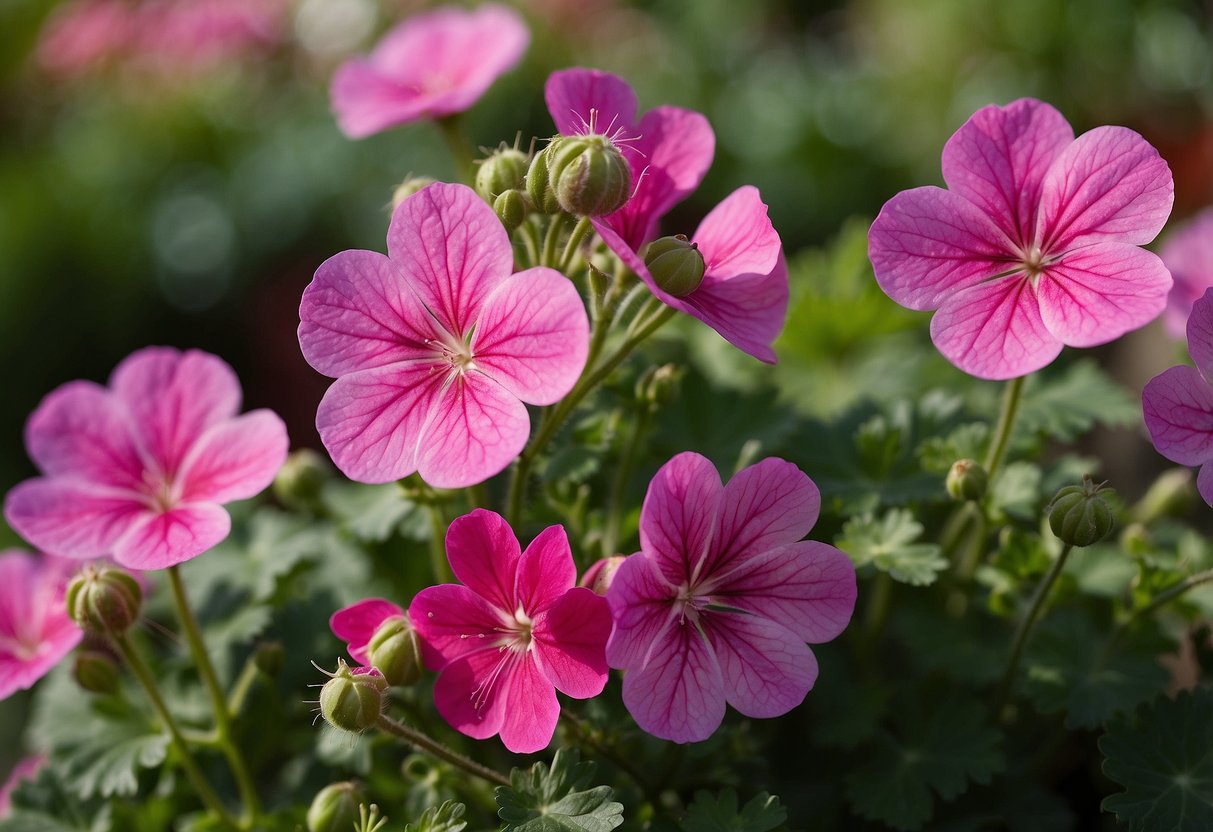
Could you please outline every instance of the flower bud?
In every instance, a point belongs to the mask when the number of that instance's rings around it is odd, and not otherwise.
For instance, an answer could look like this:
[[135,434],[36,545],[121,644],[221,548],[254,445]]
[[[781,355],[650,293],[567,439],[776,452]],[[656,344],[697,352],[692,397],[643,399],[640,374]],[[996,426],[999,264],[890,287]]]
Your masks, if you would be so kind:
[[683,374],[682,369],[673,364],[668,364],[657,367],[650,367],[638,380],[635,387],[635,394],[637,402],[642,405],[659,406],[670,402],[677,394],[680,381]]
[[1084,477],[1083,485],[1062,487],[1047,508],[1050,527],[1056,537],[1064,543],[1078,547],[1089,546],[1107,537],[1111,532],[1115,524],[1112,510],[1100,494],[1104,484],[1094,485],[1089,477]]
[[308,832],[349,832],[355,828],[359,820],[360,806],[365,800],[365,795],[356,783],[347,781],[331,784],[316,794],[307,812],[306,820]]
[[338,669],[322,687],[319,700],[321,714],[333,727],[352,732],[360,732],[374,726],[381,715],[383,703],[383,694],[389,685],[377,669],[359,667],[351,669],[343,660],[339,660]]
[[494,199],[492,204],[494,212],[507,230],[512,231],[520,226],[525,221],[529,208],[527,195],[522,190],[512,189],[501,193]]
[[562,211],[551,183],[549,166],[548,162],[552,145],[549,145],[533,157],[525,179],[525,186],[526,192],[534,209],[543,214],[556,214]]
[[616,555],[599,560],[589,567],[582,577],[578,585],[590,589],[598,595],[605,595],[609,588],[616,574],[627,557],[620,555]]
[[317,504],[324,485],[331,471],[331,467],[321,455],[311,449],[300,449],[290,454],[280,469],[273,482],[273,490],[276,497],[286,506],[293,508],[306,508]]
[[258,643],[254,651],[252,659],[257,669],[268,677],[275,678],[280,674],[285,664],[285,651],[283,645],[276,641]]
[[121,673],[119,665],[111,654],[101,649],[83,648],[76,653],[72,670],[73,676],[79,686],[86,691],[99,694],[112,694],[118,689]]
[[947,474],[945,485],[948,492],[955,500],[963,502],[980,500],[985,495],[988,483],[988,475],[985,469],[972,459],[962,459],[955,462]]
[[73,579],[68,587],[66,595],[66,607],[71,618],[84,630],[97,633],[118,635],[123,633],[139,618],[142,599],[142,590],[134,578],[128,573],[112,567],[97,568],[89,566]]
[[656,284],[669,294],[676,297],[684,297],[694,292],[701,284],[705,270],[705,262],[695,243],[689,241],[685,235],[677,235],[670,237],[663,237],[649,244],[645,257],[645,263]]
[[384,621],[373,634],[367,646],[367,653],[370,663],[383,677],[389,685],[398,686],[411,685],[421,677],[423,670],[420,647],[417,635],[407,616],[392,616]]
[[626,203],[631,193],[632,181],[630,165],[616,146],[608,137],[598,134],[560,137],[544,150],[548,158],[549,178],[561,208],[576,216],[603,216],[614,212]]
[[474,188],[478,195],[491,204],[500,195],[510,190],[515,190],[523,187],[529,164],[528,154],[514,148],[506,147],[495,152],[479,164],[474,181]]
[[406,199],[431,184],[435,183],[438,180],[428,177],[409,177],[394,188],[391,204],[393,211]]

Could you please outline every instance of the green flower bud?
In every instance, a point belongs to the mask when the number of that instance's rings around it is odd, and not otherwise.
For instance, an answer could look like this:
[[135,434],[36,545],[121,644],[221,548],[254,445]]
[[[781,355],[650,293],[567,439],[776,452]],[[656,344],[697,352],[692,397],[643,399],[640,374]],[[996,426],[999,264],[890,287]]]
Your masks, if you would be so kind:
[[500,195],[507,191],[523,188],[530,160],[527,154],[515,148],[506,147],[495,152],[479,164],[474,181],[474,188],[479,196],[491,204]]
[[333,727],[352,732],[360,732],[374,726],[382,713],[383,695],[389,684],[375,668],[361,668],[351,669],[343,660],[339,660],[338,669],[322,687],[319,700],[321,714]]
[[988,483],[988,475],[985,469],[973,460],[969,459],[962,459],[955,462],[947,474],[945,485],[949,494],[957,501],[976,501],[982,499],[986,492]]
[[79,686],[86,691],[99,694],[112,694],[118,689],[121,674],[121,670],[115,658],[103,649],[83,648],[76,653],[72,670],[73,676]]
[[549,166],[548,162],[552,145],[549,145],[533,157],[525,179],[525,186],[526,192],[534,209],[543,214],[557,214],[562,210],[551,183]]
[[328,462],[318,453],[309,449],[300,449],[290,454],[280,469],[273,482],[273,490],[276,497],[286,506],[292,508],[307,508],[317,506],[322,489],[332,470]]
[[520,226],[525,220],[529,210],[528,197],[523,191],[512,189],[500,193],[493,201],[492,205],[495,213],[507,231],[512,231]]
[[1115,520],[1111,509],[1100,494],[1104,484],[1094,485],[1089,477],[1085,477],[1082,486],[1066,486],[1059,490],[1047,509],[1050,527],[1056,537],[1064,543],[1078,547],[1089,546],[1107,537],[1114,528]]
[[638,404],[656,407],[667,403],[673,400],[677,394],[683,371],[682,369],[673,364],[667,364],[657,367],[650,367],[635,384],[635,394]]
[[631,194],[632,180],[630,165],[610,138],[600,134],[589,134],[562,137],[553,141],[545,151],[548,158],[549,179],[561,209],[576,216],[602,216],[612,213],[624,205]]
[[695,243],[689,241],[685,235],[675,235],[658,239],[649,244],[645,257],[645,263],[654,280],[660,288],[675,297],[684,297],[694,292],[701,284],[705,270],[705,262]]
[[373,635],[368,644],[368,657],[371,665],[380,672],[389,685],[402,686],[414,684],[422,675],[423,667],[417,634],[406,616],[393,616],[382,623]]
[[70,582],[66,596],[66,605],[68,613],[78,626],[89,632],[118,635],[124,633],[139,618],[142,599],[142,589],[131,575],[119,569],[109,567],[99,568],[88,566]]
[[269,677],[276,678],[281,672],[285,663],[285,651],[283,646],[279,641],[258,643],[253,654],[253,662],[257,669]]
[[360,806],[365,802],[365,796],[357,784],[349,781],[331,784],[316,794],[307,812],[306,820],[308,832],[349,832],[355,828],[360,816]]
[[438,180],[428,177],[409,177],[395,187],[392,197],[391,206],[393,211],[406,199],[431,184],[435,183]]

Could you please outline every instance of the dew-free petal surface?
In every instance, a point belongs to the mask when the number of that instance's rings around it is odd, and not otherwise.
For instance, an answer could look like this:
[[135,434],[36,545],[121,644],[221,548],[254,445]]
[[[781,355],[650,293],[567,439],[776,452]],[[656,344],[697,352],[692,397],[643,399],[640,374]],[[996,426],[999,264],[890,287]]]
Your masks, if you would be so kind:
[[179,504],[164,512],[148,512],[138,516],[127,533],[114,544],[113,557],[120,565],[139,570],[162,569],[181,563],[207,551],[226,538],[230,532],[231,522],[227,511],[214,503],[201,502]]
[[1177,366],[1169,369],[1150,380],[1142,391],[1143,414],[1152,442],[1159,453],[1171,461],[1184,465],[1194,466],[1213,460],[1213,390],[1196,369],[1186,366]]
[[757,718],[768,718],[782,715],[799,705],[812,687],[818,675],[818,664],[810,649],[785,627],[763,616],[738,613],[714,613],[704,616],[703,622],[721,671],[726,702],[744,715]]
[[711,646],[692,624],[684,621],[675,625],[644,668],[625,673],[623,681],[623,702],[640,728],[657,737],[680,743],[701,741],[708,738],[722,722],[725,711],[725,691],[720,666]]
[[575,588],[567,591],[535,621],[533,651],[540,670],[558,690],[576,699],[590,698],[601,693],[607,680],[608,670],[604,648],[613,626],[610,609],[605,599],[584,588]]
[[642,550],[654,563],[668,582],[677,587],[696,574],[708,552],[720,500],[724,490],[718,473],[710,461],[696,453],[686,452],[677,455],[660,468],[651,481],[642,507],[640,521],[640,538]]
[[503,470],[523,450],[530,433],[529,415],[523,403],[498,383],[478,372],[470,372],[455,378],[436,400],[430,421],[426,424],[417,455],[417,470],[426,482],[438,488],[460,488],[482,482]]
[[201,436],[183,461],[180,477],[183,483],[182,499],[188,501],[198,500],[222,503],[253,497],[270,485],[287,457],[289,443],[285,425],[274,412],[263,409],[249,412],[211,427]]

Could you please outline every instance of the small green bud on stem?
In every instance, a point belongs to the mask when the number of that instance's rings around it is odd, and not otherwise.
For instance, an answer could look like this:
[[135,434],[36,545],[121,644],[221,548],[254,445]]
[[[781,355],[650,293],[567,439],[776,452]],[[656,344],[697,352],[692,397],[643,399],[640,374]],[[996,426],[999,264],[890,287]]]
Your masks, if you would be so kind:
[[657,285],[672,296],[684,297],[693,293],[701,285],[705,270],[705,261],[696,244],[692,242],[684,235],[675,235],[661,238],[650,243],[646,251],[645,260],[646,266]]
[[962,459],[955,462],[947,474],[945,484],[948,492],[955,500],[963,502],[981,500],[985,495],[988,484],[988,475],[984,468],[972,459]]
[[117,568],[88,566],[69,583],[66,597],[66,606],[70,616],[84,631],[105,635],[120,635],[126,632],[139,617],[142,603],[142,591],[137,581],[129,574]]
[[1106,483],[1094,484],[1089,476],[1085,476],[1083,485],[1067,486],[1060,489],[1047,508],[1049,523],[1054,535],[1064,543],[1077,547],[1086,547],[1105,539],[1115,527],[1115,519],[1111,509],[1101,495]]
[[379,671],[388,684],[394,686],[411,685],[421,678],[423,670],[420,647],[416,632],[406,616],[393,616],[382,623],[373,635],[368,645],[368,657],[372,666]]
[[307,812],[306,820],[308,832],[349,832],[354,829],[360,818],[360,806],[365,802],[365,796],[359,786],[353,782],[346,781],[329,785],[316,794]]
[[389,684],[375,668],[350,668],[343,660],[339,660],[338,669],[322,687],[319,700],[321,714],[333,727],[352,732],[361,732],[376,725],[383,708],[383,694]]
[[480,162],[474,180],[474,188],[480,197],[491,204],[499,196],[507,191],[521,189],[524,185],[525,179],[530,161],[527,154],[515,148],[507,147],[498,150]]

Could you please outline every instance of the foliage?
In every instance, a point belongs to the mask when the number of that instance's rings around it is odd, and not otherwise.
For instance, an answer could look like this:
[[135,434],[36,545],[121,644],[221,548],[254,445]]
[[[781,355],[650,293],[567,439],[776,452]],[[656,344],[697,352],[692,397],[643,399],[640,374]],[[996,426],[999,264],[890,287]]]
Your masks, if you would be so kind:
[[564,830],[579,830],[583,832],[608,832],[623,823],[623,805],[613,801],[613,789],[608,786],[590,786],[596,770],[594,762],[580,762],[578,750],[561,748],[556,754],[550,766],[543,762],[537,763],[528,771],[514,770],[511,774],[511,786],[499,788],[496,794],[499,816],[504,821],[503,832],[560,832]]

